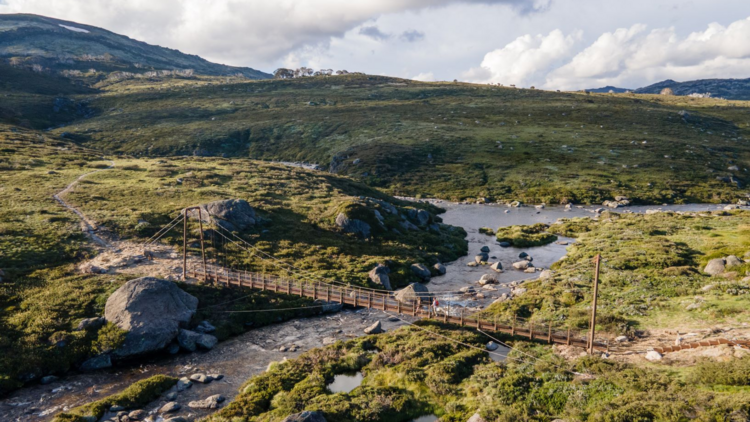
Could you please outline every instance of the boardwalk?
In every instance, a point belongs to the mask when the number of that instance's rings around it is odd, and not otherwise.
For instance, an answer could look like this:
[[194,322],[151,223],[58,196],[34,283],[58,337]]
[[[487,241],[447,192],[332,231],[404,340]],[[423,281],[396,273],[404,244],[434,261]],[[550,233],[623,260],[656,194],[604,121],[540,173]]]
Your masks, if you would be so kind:
[[[587,347],[586,335],[578,331],[556,327],[549,324],[536,324],[525,321],[504,321],[481,319],[461,312],[458,316],[432,312],[428,306],[430,297],[416,298],[410,300],[398,301],[393,297],[393,293],[364,288],[316,282],[302,282],[298,280],[247,272],[236,271],[223,267],[208,265],[205,272],[202,268],[188,270],[187,275],[194,278],[208,280],[231,287],[258,289],[348,305],[375,309],[398,314],[421,318],[428,318],[447,323],[488,331],[503,333],[513,336],[550,343]],[[594,348],[600,351],[607,351],[607,344],[595,341]]]

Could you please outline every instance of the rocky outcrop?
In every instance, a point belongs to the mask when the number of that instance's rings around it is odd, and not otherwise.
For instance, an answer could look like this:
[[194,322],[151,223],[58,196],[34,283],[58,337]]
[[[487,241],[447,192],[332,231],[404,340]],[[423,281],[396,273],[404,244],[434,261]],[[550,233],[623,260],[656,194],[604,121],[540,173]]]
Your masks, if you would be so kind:
[[412,305],[415,301],[419,300],[423,301],[429,301],[429,291],[427,287],[420,283],[413,283],[408,286],[398,291],[394,294],[394,298],[398,301],[405,304]]
[[411,265],[411,271],[418,277],[424,281],[429,281],[431,276],[431,271],[423,264],[419,263],[415,263]]
[[336,225],[344,230],[345,232],[354,234],[364,239],[368,239],[371,234],[371,226],[367,223],[361,220],[351,218],[347,217],[344,213],[339,213],[335,220]]
[[374,283],[381,286],[387,290],[392,290],[389,277],[390,269],[386,266],[382,264],[378,264],[376,267],[371,270],[368,274],[370,280]]
[[281,422],[327,422],[322,413],[318,411],[306,411],[288,416]]
[[[229,199],[212,202],[200,206],[202,221],[209,223],[214,224],[230,231],[240,231],[255,225],[257,221],[257,217],[254,210],[247,201],[240,199]],[[198,218],[199,213],[198,210],[190,210],[187,215],[193,218]]]
[[105,306],[105,319],[127,332],[123,345],[114,352],[117,357],[128,357],[140,355],[162,349],[168,345],[178,335],[180,326],[188,323],[197,309],[198,299],[178,288],[176,284],[168,281],[150,277],[144,277],[128,281],[109,297]]

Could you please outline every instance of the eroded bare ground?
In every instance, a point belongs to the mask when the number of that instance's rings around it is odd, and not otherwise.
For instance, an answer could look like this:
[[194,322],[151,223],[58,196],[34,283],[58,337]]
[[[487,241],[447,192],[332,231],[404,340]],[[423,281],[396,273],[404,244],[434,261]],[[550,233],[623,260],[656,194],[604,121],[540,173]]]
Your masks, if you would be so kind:
[[[178,394],[176,400],[182,407],[179,411],[169,415],[180,415],[192,420],[209,412],[188,408],[189,401],[201,400],[215,394],[222,394],[229,401],[236,395],[241,384],[250,377],[264,371],[271,362],[295,357],[308,350],[342,340],[364,335],[363,329],[378,320],[388,332],[405,323],[399,321],[393,322],[388,320],[389,316],[381,311],[362,309],[357,311],[345,310],[337,314],[302,319],[256,329],[218,344],[214,349],[203,353],[181,354],[150,359],[136,366],[119,368],[87,374],[72,375],[47,385],[39,385],[22,389],[0,401],[0,421],[48,421],[59,412],[94,401],[123,390],[134,382],[158,374],[164,374],[178,377],[189,376],[196,373],[225,375],[222,379],[208,384],[194,384],[191,388]],[[158,409],[167,402],[163,397],[143,409],[156,417]],[[293,349],[296,345],[296,352],[280,352],[282,346]]]

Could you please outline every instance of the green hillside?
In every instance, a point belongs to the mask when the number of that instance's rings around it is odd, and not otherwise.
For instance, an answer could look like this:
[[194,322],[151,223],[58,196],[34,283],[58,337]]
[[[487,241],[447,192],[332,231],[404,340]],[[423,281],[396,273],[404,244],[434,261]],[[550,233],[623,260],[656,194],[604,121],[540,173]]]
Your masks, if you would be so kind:
[[79,143],[110,151],[144,155],[168,155],[181,154],[244,156],[267,160],[293,160],[312,162],[359,179],[394,194],[434,196],[458,200],[481,198],[556,203],[568,201],[599,203],[616,195],[626,195],[641,203],[731,201],[742,195],[750,177],[746,170],[750,165],[749,123],[750,109],[745,102],[643,95],[562,93],[455,83],[425,83],[384,77],[351,75],[345,76],[229,83],[214,80],[126,81],[102,86],[104,93],[90,99],[97,115],[56,130]]
[[143,73],[151,71],[167,71],[192,69],[196,74],[222,76],[237,75],[253,79],[270,78],[269,74],[248,67],[236,67],[213,63],[195,55],[185,54],[177,50],[148,44],[97,27],[30,14],[0,14],[0,58],[16,66],[30,68],[35,65],[46,71],[65,74],[74,78],[87,81],[102,79],[108,77],[111,72],[122,72]]

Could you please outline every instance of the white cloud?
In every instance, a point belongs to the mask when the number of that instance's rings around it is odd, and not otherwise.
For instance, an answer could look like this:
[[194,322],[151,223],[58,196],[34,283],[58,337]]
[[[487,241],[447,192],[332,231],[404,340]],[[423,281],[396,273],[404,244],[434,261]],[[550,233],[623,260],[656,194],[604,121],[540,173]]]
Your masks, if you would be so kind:
[[504,47],[493,51],[486,54],[480,66],[472,69],[463,75],[467,80],[478,82],[491,82],[505,84],[525,85],[534,84],[555,67],[562,64],[562,60],[569,59],[574,53],[573,49],[576,43],[581,37],[580,30],[566,37],[560,30],[555,30],[546,35],[525,35],[518,38]]
[[0,3],[0,13],[33,13],[98,26],[151,43],[175,48],[219,62],[259,67],[275,65],[297,50],[328,46],[333,38],[341,37],[347,32],[383,15],[436,8],[461,3],[510,5],[520,14],[546,9],[549,5],[548,0],[287,0],[157,0],[98,1],[80,0],[5,0]]
[[638,24],[604,33],[582,50],[574,50],[577,40],[581,38],[579,31],[565,37],[558,29],[546,36],[523,36],[501,48],[486,54],[479,68],[472,69],[464,74],[466,79],[481,82],[494,82],[541,86],[545,88],[570,90],[611,85],[628,88],[636,88],[664,79],[687,80],[709,78],[750,77],[750,22],[749,18],[736,21],[725,27],[716,23],[709,24],[705,30],[679,36],[674,28],[658,28],[648,31],[646,25]]
[[414,75],[411,79],[418,81],[428,82],[435,81],[435,77],[433,73],[434,72],[423,72],[425,73],[420,73],[415,76]]

